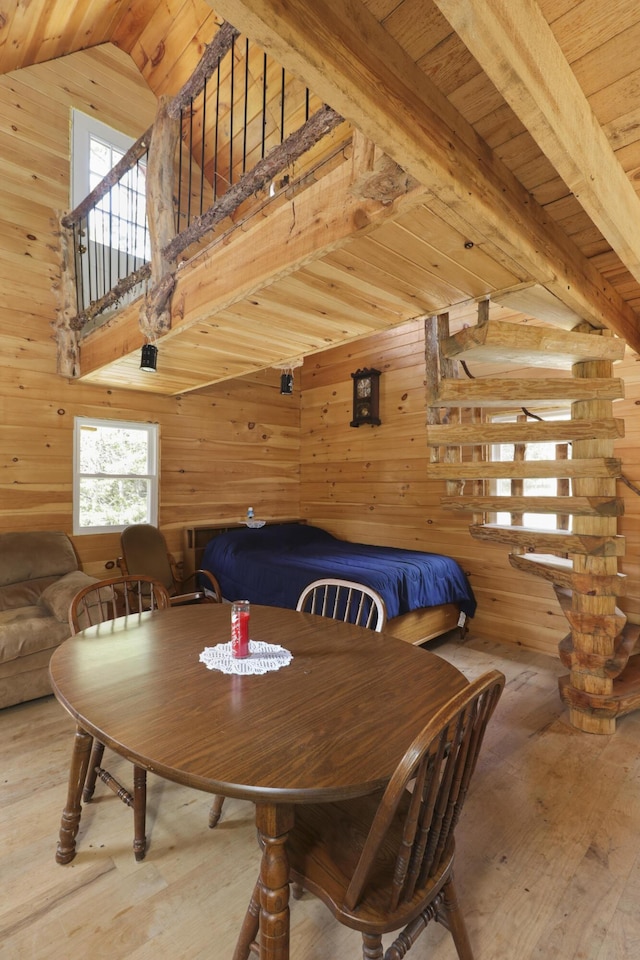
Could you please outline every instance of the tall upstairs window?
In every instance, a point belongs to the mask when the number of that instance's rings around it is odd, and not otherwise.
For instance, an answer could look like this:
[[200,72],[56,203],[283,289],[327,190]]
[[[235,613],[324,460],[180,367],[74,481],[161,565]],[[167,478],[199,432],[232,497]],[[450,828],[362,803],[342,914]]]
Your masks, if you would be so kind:
[[[151,258],[150,242],[146,214],[146,160],[140,159],[100,200],[83,224],[83,235],[75,241],[81,245],[81,269],[79,310],[84,309]],[[77,110],[72,110],[72,186],[71,207],[75,208],[94,189],[122,158],[133,143],[132,139],[111,127]],[[139,290],[129,294],[129,300],[138,295]]]

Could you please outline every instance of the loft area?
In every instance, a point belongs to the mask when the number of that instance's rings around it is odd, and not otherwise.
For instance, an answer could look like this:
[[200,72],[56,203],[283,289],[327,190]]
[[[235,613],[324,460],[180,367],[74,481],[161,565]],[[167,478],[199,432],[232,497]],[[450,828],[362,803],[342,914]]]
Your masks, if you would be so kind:
[[[136,360],[142,336],[128,307],[98,336],[87,337],[82,349],[81,376],[91,382],[176,394],[269,366],[278,360],[302,356],[445,309],[462,326],[478,299],[490,297],[491,308],[500,319],[505,309],[567,326],[582,322],[611,328],[633,346],[637,338],[632,256],[619,235],[625,226],[619,217],[610,230],[603,215],[596,219],[606,238],[593,226],[582,230],[592,211],[588,189],[572,192],[569,167],[575,155],[565,157],[568,185],[545,165],[491,85],[500,84],[489,59],[480,58],[490,81],[463,50],[465,38],[452,31],[438,5],[430,4],[423,14],[434,28],[408,48],[399,25],[410,22],[407,1],[390,17],[387,10],[377,10],[378,24],[363,4],[350,25],[340,13],[332,24],[319,23],[313,10],[289,12],[290,49],[270,24],[260,23],[260,39],[277,62],[301,75],[314,95],[337,111],[359,136],[320,190],[311,184],[297,200],[284,198],[285,211],[250,239],[221,236],[177,282],[179,307],[163,347],[164,371],[150,384],[138,378]],[[443,70],[419,70],[417,63],[439,65],[447,43],[455,49],[479,94],[473,118],[459,78],[451,77],[445,97],[433,78],[443,78]],[[213,20],[208,4],[198,6],[212,38],[225,13],[241,30],[251,22],[250,4],[228,3]],[[570,48],[570,16],[561,30],[550,17],[545,41]],[[610,155],[601,157],[609,189],[619,186],[613,140]],[[122,14],[112,22],[113,35],[137,56],[133,35],[124,43],[128,19]],[[346,37],[358,32],[371,38],[367,51],[351,42],[349,61],[340,55]],[[501,122],[512,153],[487,131],[493,117]],[[388,165],[402,180],[390,194],[377,192],[382,179],[387,184]],[[597,68],[580,68],[585,103]],[[217,284],[205,304],[198,292],[214,271]],[[631,70],[622,56],[615,68],[620,76]],[[169,39],[164,37],[163,68],[166,76]],[[156,74],[149,59],[142,68],[150,79]],[[620,187],[628,210],[637,202]],[[130,352],[118,357],[118,343],[130,345]],[[265,355],[263,330],[273,333]],[[323,61],[328,69],[319,71],[312,64]],[[523,25],[508,24],[514,36]],[[370,90],[387,91],[372,100]],[[166,80],[155,89],[168,93]],[[327,31],[337,34],[327,46]],[[608,30],[612,47],[615,28]]]

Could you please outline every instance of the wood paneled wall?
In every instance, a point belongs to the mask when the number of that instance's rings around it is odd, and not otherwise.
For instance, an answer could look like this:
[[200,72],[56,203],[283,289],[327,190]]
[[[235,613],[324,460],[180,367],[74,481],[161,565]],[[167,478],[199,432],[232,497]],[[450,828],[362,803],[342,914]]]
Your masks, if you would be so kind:
[[[182,526],[194,522],[243,517],[249,504],[269,516],[298,515],[299,461],[299,406],[296,399],[279,395],[279,372],[275,370],[180,398],[157,397],[128,391],[99,388],[65,380],[56,374],[56,349],[51,325],[57,313],[54,286],[59,280],[58,244],[55,235],[56,212],[69,209],[69,149],[70,107],[76,107],[136,137],[153,121],[156,101],[127,55],[108,45],[0,77],[0,343],[0,530],[60,529],[72,534],[72,454],[73,420],[76,415],[158,422],[161,428],[160,524],[174,553],[180,555]],[[119,535],[74,537],[74,542],[83,567],[90,573],[106,575],[105,564],[113,563],[119,552]]]
[[[306,360],[303,370],[302,424],[301,509],[304,516],[345,539],[443,552],[455,557],[469,576],[479,604],[473,628],[477,634],[557,655],[557,643],[570,631],[549,583],[524,574],[510,567],[506,547],[472,540],[467,530],[472,518],[445,511],[439,506],[445,483],[427,480],[428,452],[426,448],[423,321],[418,321]],[[622,459],[625,476],[640,487],[640,455],[638,451],[640,374],[635,356],[615,367],[615,375],[625,377],[627,399],[616,404],[615,415],[626,419],[626,437],[617,444],[616,455]],[[619,568],[628,575],[628,595],[621,603],[630,619],[640,622],[640,571],[638,567],[640,497],[620,482],[619,495],[625,497],[626,515],[620,519],[619,532],[627,537],[627,553]],[[365,366],[380,369],[381,426],[352,428],[352,372]],[[484,371],[474,365],[476,375],[501,373],[496,364]],[[536,376],[536,370],[503,371],[509,375]]]

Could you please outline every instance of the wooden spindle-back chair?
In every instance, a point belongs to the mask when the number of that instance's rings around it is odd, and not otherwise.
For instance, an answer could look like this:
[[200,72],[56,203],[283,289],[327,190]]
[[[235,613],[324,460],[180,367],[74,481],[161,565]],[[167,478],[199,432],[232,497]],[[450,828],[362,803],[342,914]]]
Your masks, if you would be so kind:
[[[170,606],[170,598],[163,584],[149,577],[137,576],[121,576],[96,582],[80,590],[71,601],[69,612],[69,623],[73,635],[88,627],[124,616],[165,609]],[[104,745],[94,738],[89,765],[83,791],[83,802],[89,802],[93,797],[97,779],[103,782],[134,812],[134,838],[133,847],[136,860],[143,860],[146,852],[146,770],[134,764],[133,779],[133,793],[124,786],[103,766]]]
[[352,581],[330,578],[323,578],[310,583],[301,593],[296,606],[296,610],[324,616],[349,622],[381,632],[384,628],[387,618],[385,601],[377,591],[363,584]]
[[[504,685],[504,675],[492,670],[452,698],[412,742],[384,790],[374,795],[339,802],[297,806],[295,823],[287,841],[291,882],[318,896],[340,923],[362,932],[364,960],[401,960],[432,919],[442,923],[451,933],[460,960],[474,960],[453,884],[454,834],[475,768],[487,724],[495,708]],[[232,960],[245,960],[254,948],[259,929],[259,879]],[[382,935],[401,930],[385,953],[382,946]]]

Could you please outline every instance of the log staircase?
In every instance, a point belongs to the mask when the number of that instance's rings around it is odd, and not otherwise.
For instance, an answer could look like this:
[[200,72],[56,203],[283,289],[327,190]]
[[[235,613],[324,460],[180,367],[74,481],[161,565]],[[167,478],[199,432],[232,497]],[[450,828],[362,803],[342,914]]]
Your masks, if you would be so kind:
[[[615,493],[622,466],[614,456],[614,441],[624,433],[624,422],[612,416],[612,401],[623,396],[623,381],[613,377],[613,362],[624,357],[624,342],[586,325],[572,330],[489,321],[488,302],[480,302],[477,325],[450,335],[447,314],[426,321],[427,440],[430,450],[429,476],[446,480],[445,509],[471,513],[470,534],[479,540],[506,544],[512,567],[551,582],[571,630],[559,646],[559,656],[570,672],[559,681],[560,695],[569,708],[571,724],[587,733],[614,733],[616,718],[640,707],[640,655],[632,656],[640,627],[630,624],[616,603],[624,591],[625,577],[618,572],[618,558],[624,555],[624,539],[617,534],[617,518],[623,513],[623,503]],[[517,375],[468,379],[460,373],[475,361],[571,371],[571,375],[527,379]],[[537,477],[557,478],[558,496],[524,496],[524,480]],[[554,460],[526,459],[527,445],[544,441],[558,445]],[[540,530],[522,525],[524,513],[557,515],[556,529]],[[491,460],[492,444],[513,444],[513,459],[507,462]],[[571,412],[568,420],[544,420],[545,412],[563,406]],[[510,495],[495,495],[496,480],[508,478]],[[509,525],[490,522],[493,514],[510,514]]]

